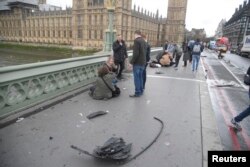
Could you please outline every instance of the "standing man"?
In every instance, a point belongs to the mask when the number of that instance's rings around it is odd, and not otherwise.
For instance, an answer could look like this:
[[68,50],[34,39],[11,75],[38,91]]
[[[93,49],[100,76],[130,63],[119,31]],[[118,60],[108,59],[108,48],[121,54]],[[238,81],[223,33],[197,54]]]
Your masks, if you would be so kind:
[[[240,122],[245,118],[250,115],[250,104],[246,109],[239,114],[231,120],[231,122],[235,127],[236,129],[241,130],[241,127],[239,123]],[[250,77],[250,66],[247,71],[247,75],[249,75]],[[250,98],[250,84],[249,86],[249,90],[248,95],[249,93],[249,100]]]
[[163,47],[163,52],[167,51],[169,43],[167,40]]
[[147,40],[147,38],[145,34],[142,34],[142,38],[145,40],[146,44],[146,63],[145,67],[143,71],[143,90],[145,90],[146,76],[147,76],[146,71],[147,66],[149,61],[150,61],[150,53],[151,49],[150,45]]
[[199,39],[197,39],[192,48],[192,71],[194,71],[192,72],[197,71],[199,63],[201,52],[203,52],[203,44],[202,46]]
[[142,37],[141,36],[141,32],[140,30],[136,30],[135,33],[135,38],[133,48],[133,53],[132,58],[130,61],[133,67],[133,71],[135,88],[135,92],[132,96],[131,94],[130,97],[140,97],[143,93],[143,72],[145,68],[146,62],[146,43]]
[[183,51],[181,47],[179,45],[175,44],[174,45],[175,50],[174,48],[173,58],[174,56],[175,58],[175,67],[174,65],[175,70],[178,70],[178,67],[179,61],[183,53]]
[[125,64],[125,60],[128,58],[126,45],[124,40],[123,40],[121,35],[119,35],[121,34],[117,35],[117,39],[113,44],[112,49],[113,47],[114,57],[114,62],[116,66],[117,64],[118,69],[117,74],[118,72],[117,77],[118,79],[122,79],[122,72],[124,68]]

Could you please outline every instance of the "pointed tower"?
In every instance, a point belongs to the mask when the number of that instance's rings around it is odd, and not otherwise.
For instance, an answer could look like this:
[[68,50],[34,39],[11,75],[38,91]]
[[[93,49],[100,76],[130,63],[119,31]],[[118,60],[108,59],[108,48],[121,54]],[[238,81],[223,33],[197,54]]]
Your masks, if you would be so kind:
[[176,43],[181,44],[185,39],[185,25],[187,6],[188,0],[168,0],[168,12],[167,16],[166,29],[165,40],[176,42]]
[[46,1],[48,0],[39,0],[38,3],[41,4],[46,4]]

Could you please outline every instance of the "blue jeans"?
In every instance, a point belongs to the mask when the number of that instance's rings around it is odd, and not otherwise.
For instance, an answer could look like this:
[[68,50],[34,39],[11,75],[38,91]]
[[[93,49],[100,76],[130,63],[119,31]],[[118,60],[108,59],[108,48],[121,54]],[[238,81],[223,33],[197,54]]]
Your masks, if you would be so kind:
[[200,58],[200,55],[192,55],[192,71],[196,70],[197,71]]
[[139,96],[143,94],[143,72],[145,67],[140,65],[133,65],[133,73],[134,77],[135,91],[135,95],[138,95]]
[[[250,104],[249,107],[245,109],[245,110],[235,117],[235,121],[238,122],[242,121],[244,118],[250,115]],[[250,86],[249,88],[249,93],[248,91],[249,98],[250,100]]]

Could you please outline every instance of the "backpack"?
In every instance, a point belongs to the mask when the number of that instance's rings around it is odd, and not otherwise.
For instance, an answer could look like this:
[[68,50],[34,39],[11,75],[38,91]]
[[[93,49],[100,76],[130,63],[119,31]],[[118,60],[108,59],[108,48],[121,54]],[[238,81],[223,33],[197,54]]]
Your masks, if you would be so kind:
[[176,48],[176,54],[179,56],[181,56],[183,52],[182,48],[178,46]]
[[196,53],[201,51],[201,46],[199,44],[195,44],[193,48],[193,52],[197,52]]

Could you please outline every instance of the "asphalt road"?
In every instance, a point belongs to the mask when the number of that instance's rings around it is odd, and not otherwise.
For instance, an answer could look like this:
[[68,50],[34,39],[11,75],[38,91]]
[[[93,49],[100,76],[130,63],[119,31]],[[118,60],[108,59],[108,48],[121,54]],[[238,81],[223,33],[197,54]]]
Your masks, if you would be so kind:
[[248,88],[243,82],[243,77],[247,70],[250,65],[250,59],[227,53],[222,60],[218,60],[216,52],[208,51],[204,52],[204,56],[202,60],[204,67],[207,72],[207,81],[212,102],[217,121],[217,124],[222,143],[225,150],[250,150],[250,116],[241,122],[243,130],[239,132],[230,127],[230,120],[235,116],[244,110],[249,104],[248,92]]
[[[179,69],[175,71],[173,67],[166,68],[166,67],[156,69],[152,68],[148,68],[148,75],[145,92],[143,96],[139,98],[129,98],[129,94],[134,93],[134,86],[131,74],[127,74],[126,79],[118,83],[122,91],[121,95],[117,98],[106,101],[100,101],[91,99],[86,92],[64,101],[20,121],[0,129],[0,167],[45,167],[49,166],[62,167],[108,167],[119,166],[118,164],[111,162],[100,161],[86,155],[81,155],[76,151],[70,148],[71,144],[75,145],[90,152],[97,146],[101,145],[108,139],[113,136],[124,138],[126,142],[133,144],[131,154],[134,155],[145,148],[154,138],[160,130],[160,124],[152,118],[157,117],[161,119],[165,125],[162,133],[157,141],[145,152],[141,156],[127,164],[122,165],[128,167],[150,167],[154,166],[159,167],[167,166],[172,167],[197,167],[206,166],[207,158],[207,150],[221,150],[222,148],[216,125],[206,81],[202,66],[199,67],[198,73],[192,73],[190,64],[185,68],[182,67],[182,62],[180,62]],[[86,117],[90,113],[101,110],[110,112],[106,115],[89,121]],[[161,70],[162,74],[156,74],[154,73]]]

